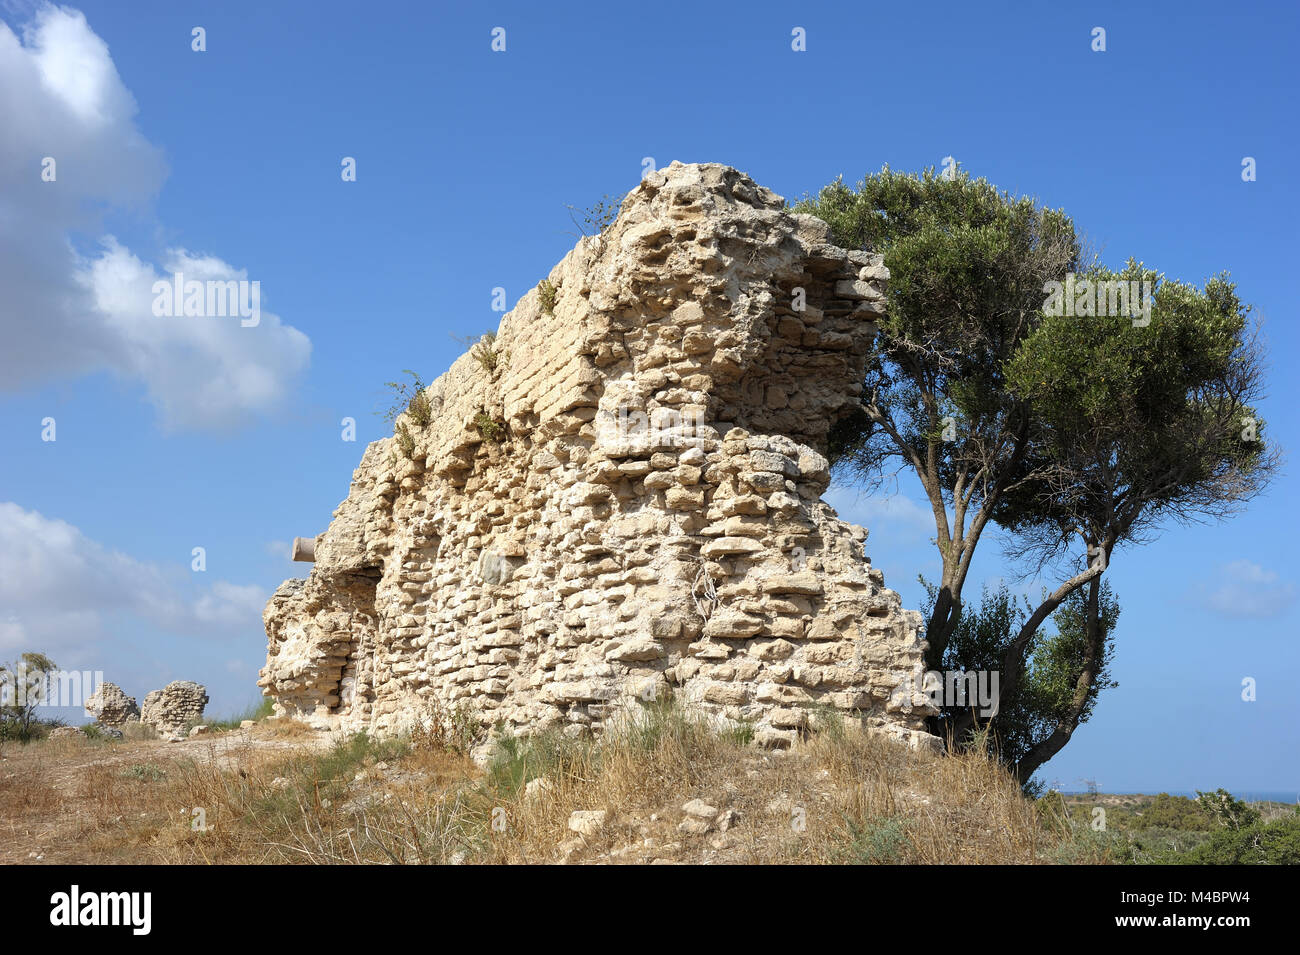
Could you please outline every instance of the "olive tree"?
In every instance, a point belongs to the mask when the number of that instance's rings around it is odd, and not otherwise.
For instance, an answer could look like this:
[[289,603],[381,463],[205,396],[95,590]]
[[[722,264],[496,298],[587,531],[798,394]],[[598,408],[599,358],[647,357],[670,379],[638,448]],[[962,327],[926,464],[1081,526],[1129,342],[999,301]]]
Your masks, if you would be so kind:
[[[1013,695],[1024,677],[1026,652],[1038,627],[1069,597],[1082,589],[1086,647],[1078,666],[1070,705],[1057,713],[1052,731],[1017,761],[1016,772],[1022,783],[1066,744],[1089,706],[1094,685],[1105,661],[1101,578],[1118,550],[1151,542],[1166,524],[1225,519],[1266,488],[1279,463],[1279,453],[1265,441],[1265,424],[1256,408],[1264,388],[1264,355],[1257,327],[1226,274],[1208,280],[1202,288],[1166,278],[1132,260],[1118,274],[1096,266],[1086,274],[1092,290],[1120,285],[1150,289],[1150,302],[1142,314],[1045,314],[1006,364],[1006,386],[1030,410],[1030,437],[1021,468],[1034,474],[1031,481],[1012,481],[996,507],[994,519],[1009,531],[1011,556],[1036,559],[1036,569],[1057,568],[1060,581],[1027,618],[1003,655],[1001,691]],[[974,724],[968,714],[957,728]]]
[[1014,198],[979,178],[896,173],[887,167],[851,188],[838,179],[794,208],[826,220],[838,245],[880,251],[890,272],[886,314],[880,318],[860,406],[832,432],[830,452],[836,466],[872,487],[902,468],[914,473],[931,504],[942,567],[926,630],[929,667],[938,668],[961,614],[962,591],[976,547],[1004,493],[1035,476],[1023,466],[1030,425],[1024,404],[1005,386],[1004,365],[1033,327],[1044,300],[1043,285],[1078,267],[1082,251],[1070,218],[1025,198]]

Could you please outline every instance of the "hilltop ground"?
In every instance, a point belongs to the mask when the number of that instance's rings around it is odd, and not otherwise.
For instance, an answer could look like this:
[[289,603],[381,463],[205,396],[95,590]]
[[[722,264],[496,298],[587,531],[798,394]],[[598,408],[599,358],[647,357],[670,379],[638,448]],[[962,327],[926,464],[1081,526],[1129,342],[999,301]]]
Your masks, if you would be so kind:
[[[178,743],[144,740],[47,739],[24,746],[6,744],[0,754],[0,863],[477,863],[821,863],[825,862],[1020,863],[1149,861],[1168,839],[1154,829],[1135,859],[1131,839],[1091,829],[1092,801],[1028,800],[995,762],[982,755],[944,756],[916,753],[832,719],[788,752],[759,751],[739,735],[720,734],[675,709],[655,709],[597,745],[549,734],[531,741],[502,740],[485,767],[478,766],[452,732],[379,742],[360,736],[337,738],[294,722],[275,719]],[[1113,827],[1142,817],[1140,804],[1110,807]],[[1190,844],[1207,841],[1213,833],[1202,827]]]

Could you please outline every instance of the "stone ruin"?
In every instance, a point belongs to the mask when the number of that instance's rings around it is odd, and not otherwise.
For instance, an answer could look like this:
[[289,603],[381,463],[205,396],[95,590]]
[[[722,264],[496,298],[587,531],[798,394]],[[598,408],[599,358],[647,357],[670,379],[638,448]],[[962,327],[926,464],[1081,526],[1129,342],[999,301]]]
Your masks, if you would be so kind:
[[119,729],[129,722],[140,720],[140,710],[134,697],[129,697],[116,683],[104,682],[84,701],[84,710],[100,725],[107,728]]
[[917,746],[934,746],[923,720],[934,711],[920,690],[924,648],[917,611],[905,610],[863,553],[866,530],[841,521],[820,498],[831,480],[825,452],[829,428],[855,405],[889,276],[879,255],[835,247],[825,222],[787,211],[781,198],[729,166],[675,164],[646,176],[602,235],[584,238],[502,321],[496,336],[462,356],[423,392],[428,404],[400,415],[395,436],[369,444],[327,531],[295,545],[295,556],[315,562],[309,576],[281,584],[264,611],[269,653],[259,681],[278,711],[327,728],[392,733],[460,707],[483,723],[522,733],[557,726],[571,733],[597,732],[621,710],[668,693],[722,721],[747,722],[762,745],[788,746],[818,704],[861,717],[868,726]]
[[191,727],[200,722],[209,699],[205,686],[189,681],[172,681],[164,689],[151,691],[146,695],[141,711],[141,720],[155,729],[163,739],[177,741],[187,738]]

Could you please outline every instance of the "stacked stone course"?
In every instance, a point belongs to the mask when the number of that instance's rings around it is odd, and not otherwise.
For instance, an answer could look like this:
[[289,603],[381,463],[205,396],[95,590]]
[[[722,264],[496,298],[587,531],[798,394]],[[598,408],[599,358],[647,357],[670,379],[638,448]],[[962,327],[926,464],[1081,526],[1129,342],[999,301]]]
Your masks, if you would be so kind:
[[163,739],[178,741],[188,737],[191,727],[200,722],[209,699],[205,686],[190,681],[173,681],[162,689],[148,692],[141,709],[141,720],[154,728]]
[[[504,318],[493,346],[500,357],[494,369],[467,353],[427,389],[433,421],[420,428],[407,413],[398,419],[415,443],[409,455],[393,437],[369,445],[329,528],[316,541],[310,577],[284,582],[265,608],[269,653],[260,683],[282,712],[335,728],[395,733],[439,710],[465,706],[481,720],[523,732],[554,726],[597,732],[621,709],[668,692],[725,720],[750,722],[761,744],[785,746],[805,727],[815,703],[846,711],[914,745],[933,745],[922,719],[932,711],[918,689],[924,651],[918,612],[906,611],[863,555],[866,530],[841,521],[820,498],[831,480],[825,454],[828,429],[855,403],[889,275],[878,255],[835,247],[820,219],[788,213],[781,198],[725,165],[673,165],[644,178],[605,233],[583,239],[548,276],[558,295],[546,312],[535,289]],[[505,428],[494,441],[483,414]]]

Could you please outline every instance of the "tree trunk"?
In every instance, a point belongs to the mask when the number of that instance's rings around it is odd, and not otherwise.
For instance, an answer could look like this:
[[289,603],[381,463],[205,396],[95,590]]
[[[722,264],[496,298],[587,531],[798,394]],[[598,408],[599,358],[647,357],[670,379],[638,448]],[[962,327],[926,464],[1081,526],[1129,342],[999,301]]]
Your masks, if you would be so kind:
[[1015,766],[1015,776],[1022,786],[1031,779],[1035,771],[1063,748],[1078,725],[1080,717],[1087,703],[1103,659],[1103,639],[1099,617],[1100,576],[1095,576],[1089,581],[1086,607],[1085,630],[1087,640],[1082,668],[1068,709],[1059,718],[1051,734],[1032,748]]
[[[962,607],[960,594],[963,581],[955,578],[960,573],[958,563],[957,567],[944,566],[939,588],[926,630],[927,648],[925,662],[926,670],[942,670],[944,653],[960,620]],[[927,718],[928,731],[946,742],[947,732],[942,714]]]
[[960,596],[962,581],[954,580],[955,574],[945,568],[942,575],[936,601],[926,628],[926,638],[928,645],[926,660],[927,669],[938,670],[942,668],[943,656],[960,619],[962,605]]
[[[1042,602],[1021,628],[1016,638],[1008,647],[1004,655],[1000,677],[999,695],[1001,699],[1009,699],[1018,688],[1025,670],[1027,648],[1034,635],[1047,619],[1067,597],[1080,587],[1092,581],[1098,586],[1102,565],[1093,565],[1063,583]],[[952,730],[954,740],[960,741],[974,725],[974,710],[967,710],[954,720]]]

